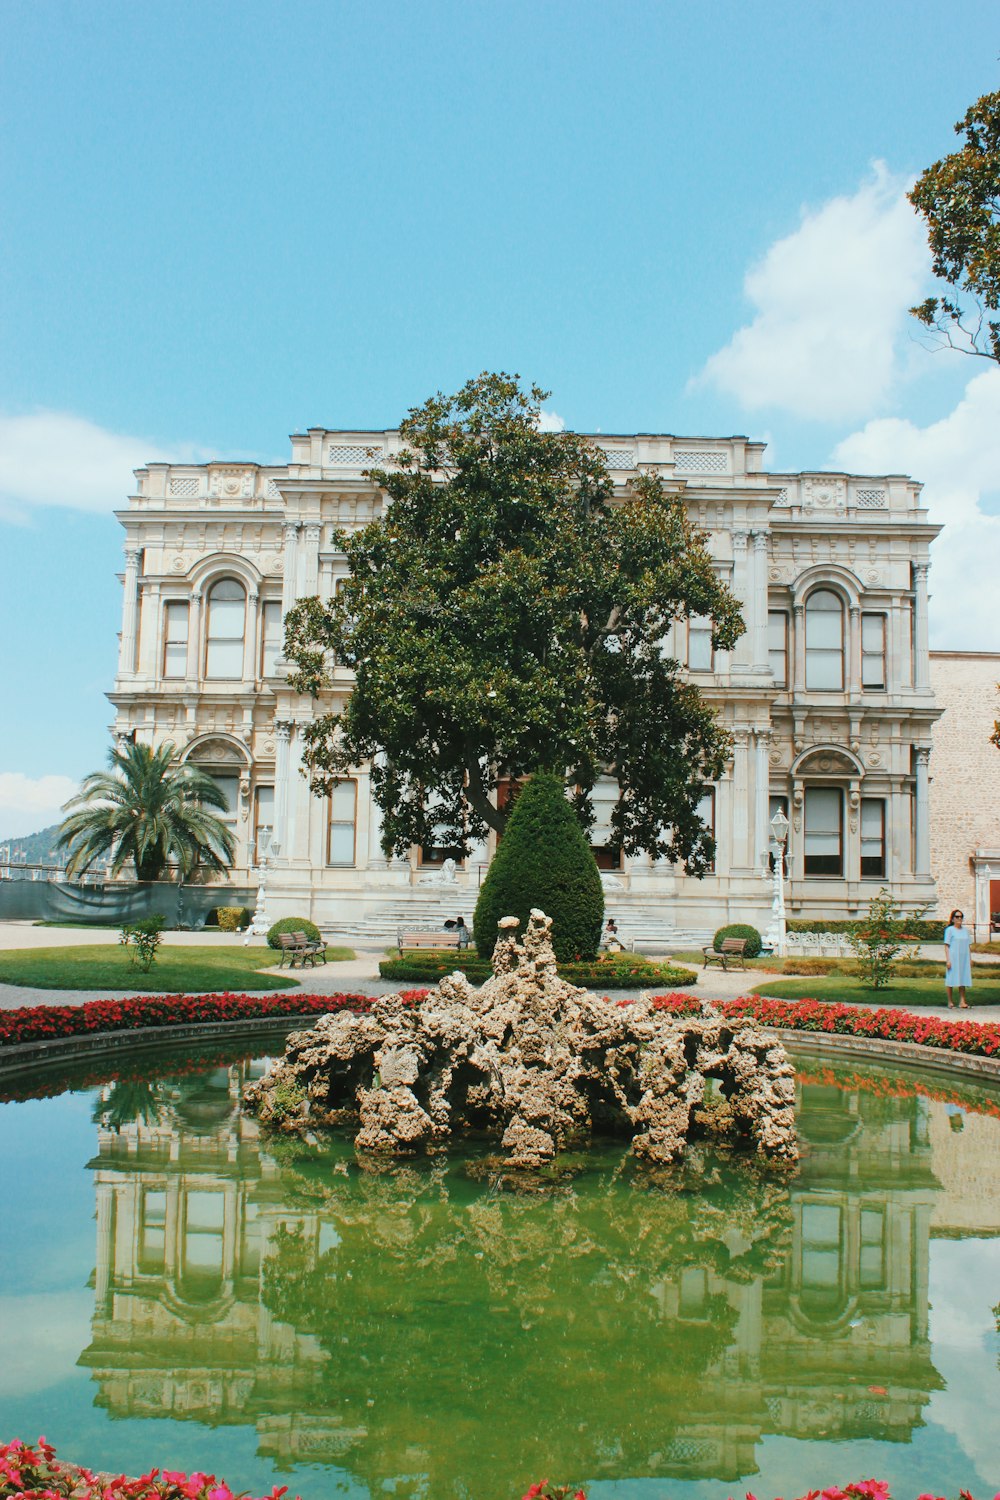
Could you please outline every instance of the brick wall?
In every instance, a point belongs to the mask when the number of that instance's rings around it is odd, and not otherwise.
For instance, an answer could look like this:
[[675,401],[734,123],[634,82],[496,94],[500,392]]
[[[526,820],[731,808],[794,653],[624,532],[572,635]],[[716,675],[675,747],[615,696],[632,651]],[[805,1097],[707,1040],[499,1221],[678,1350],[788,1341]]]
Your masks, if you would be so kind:
[[955,906],[961,906],[970,920],[975,912],[975,888],[971,857],[976,848],[1000,847],[1000,750],[989,742],[995,721],[1000,717],[1000,654],[932,652],[930,658],[931,685],[943,715],[933,727],[930,799],[931,867],[938,886],[938,913],[946,917]]

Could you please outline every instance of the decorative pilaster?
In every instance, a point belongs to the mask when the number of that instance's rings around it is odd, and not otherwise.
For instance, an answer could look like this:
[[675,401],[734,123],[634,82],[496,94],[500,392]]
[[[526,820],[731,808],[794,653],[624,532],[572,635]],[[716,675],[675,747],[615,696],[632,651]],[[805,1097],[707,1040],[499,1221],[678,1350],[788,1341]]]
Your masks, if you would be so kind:
[[768,640],[768,536],[766,531],[756,531],[753,535],[753,553],[751,623],[753,671],[760,674],[768,673],[769,667]]
[[914,595],[914,662],[913,680],[916,691],[929,692],[928,589],[929,562],[913,563]]
[[743,728],[733,731],[733,807],[732,812],[733,844],[731,868],[745,870],[753,863],[748,853],[750,799],[749,784],[749,732]]
[[734,559],[733,566],[733,589],[742,606],[744,616],[751,628],[742,635],[733,648],[731,659],[733,667],[746,671],[750,668],[752,651],[753,584],[749,575],[748,558],[749,531],[741,529],[732,531],[732,539]]
[[286,615],[298,598],[298,539],[301,522],[285,522],[282,529],[284,542],[282,601],[282,615]]
[[286,836],[286,820],[289,803],[290,741],[294,725],[288,721],[275,721],[276,748],[275,753],[275,774],[274,833],[278,836],[282,852],[287,852],[290,842]]
[[308,597],[317,595],[319,587],[319,547],[322,530],[319,524],[308,524],[304,527],[303,594]]
[[845,689],[853,696],[861,692],[860,607],[851,604],[849,611],[848,661],[845,676]]
[[930,747],[917,747],[915,752],[916,768],[915,823],[915,876],[930,877],[929,775]]
[[805,626],[804,603],[794,601],[792,609],[792,619],[791,644],[793,659],[793,693],[796,699],[800,698],[805,689]]
[[768,868],[769,838],[769,780],[770,774],[769,761],[770,727],[762,726],[755,730],[754,850],[754,865],[766,875]]
[[258,594],[256,590],[247,590],[247,611],[244,636],[244,656],[242,674],[244,682],[253,682],[257,675],[257,664],[259,659],[258,642],[259,621]]
[[142,547],[127,546],[125,550],[126,563],[124,584],[123,617],[120,647],[120,671],[124,674],[134,674],[136,667],[136,654],[138,625],[140,565],[142,556]]
[[190,598],[188,621],[188,636],[186,662],[186,677],[190,685],[197,686],[200,675],[199,666],[201,639],[201,616],[202,596],[200,592],[194,591]]

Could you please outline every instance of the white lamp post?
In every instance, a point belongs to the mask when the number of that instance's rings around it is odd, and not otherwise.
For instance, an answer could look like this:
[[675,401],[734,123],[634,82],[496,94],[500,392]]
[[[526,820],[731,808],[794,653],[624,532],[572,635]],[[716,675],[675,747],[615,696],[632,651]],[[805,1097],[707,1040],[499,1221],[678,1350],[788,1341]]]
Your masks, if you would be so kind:
[[786,957],[787,936],[784,891],[784,861],[789,823],[783,811],[779,808],[770,822],[772,836],[771,851],[774,858],[772,914],[771,928],[767,936],[771,948],[782,958]]
[[266,904],[266,883],[268,863],[271,857],[277,858],[280,850],[280,843],[269,826],[262,826],[258,832],[256,853],[259,872],[259,881],[253,918],[252,922],[247,931],[245,942],[249,941],[249,935],[266,936],[270,925],[267,917]]

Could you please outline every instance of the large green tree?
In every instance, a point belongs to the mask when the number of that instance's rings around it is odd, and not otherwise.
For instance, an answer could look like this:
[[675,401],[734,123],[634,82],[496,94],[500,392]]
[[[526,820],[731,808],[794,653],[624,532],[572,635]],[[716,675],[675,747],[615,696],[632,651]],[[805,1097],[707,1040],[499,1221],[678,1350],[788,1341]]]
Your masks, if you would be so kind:
[[1000,363],[1000,91],[981,96],[954,128],[964,139],[963,147],[924,170],[908,197],[926,220],[935,273],[955,292],[927,299],[911,311],[925,326],[936,331],[947,346]]
[[180,763],[172,743],[155,748],[143,743],[126,743],[109,752],[110,771],[93,773],[84,779],[80,793],[64,806],[68,814],[60,829],[56,847],[69,848],[68,874],[79,874],[101,857],[111,855],[111,873],[116,876],[131,858],[140,882],[160,879],[168,864],[176,865],[182,877],[190,874],[198,864],[222,872],[232,865],[236,844],[228,827],[208,809],[226,810],[226,797],[212,777]]
[[575,433],[540,431],[539,410],[546,393],[503,374],[484,374],[450,396],[440,394],[410,412],[400,429],[406,448],[393,467],[369,473],[389,500],[380,519],[340,540],[351,574],[333,600],[303,599],[288,616],[286,642],[294,688],[317,697],[330,691],[330,661],[352,668],[356,683],[347,701],[316,719],[306,730],[305,760],[320,793],[358,764],[371,760],[373,793],[382,812],[384,847],[399,852],[430,841],[461,848],[506,824],[499,786],[546,768],[563,774],[584,827],[592,823],[591,792],[601,773],[615,775],[622,791],[613,815],[613,841],[629,854],[643,850],[686,861],[691,872],[702,873],[713,856],[713,840],[696,813],[703,786],[720,776],[729,742],[714,714],[663,647],[671,622],[685,616],[711,617],[715,646],[729,648],[744,630],[736,598],[718,581],[703,539],[690,524],[683,501],[652,474],[636,478],[618,500],[599,447]]

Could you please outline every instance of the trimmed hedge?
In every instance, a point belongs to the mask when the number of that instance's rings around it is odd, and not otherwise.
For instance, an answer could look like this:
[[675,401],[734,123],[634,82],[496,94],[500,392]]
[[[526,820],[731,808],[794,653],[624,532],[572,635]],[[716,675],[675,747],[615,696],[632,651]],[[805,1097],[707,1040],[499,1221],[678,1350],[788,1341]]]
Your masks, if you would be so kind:
[[[856,919],[806,920],[787,920],[786,929],[789,933],[836,934],[853,932],[863,918]],[[942,942],[946,922],[939,919],[932,920],[913,918],[902,918],[905,925],[904,936],[927,942]]]
[[[683,968],[656,964],[640,958],[618,956],[588,962],[558,964],[558,974],[568,982],[601,990],[646,988],[662,984],[684,987],[697,983],[697,973]],[[380,976],[389,981],[402,980],[436,985],[446,975],[456,971],[462,971],[473,985],[480,985],[492,975],[490,965],[480,959],[468,960],[453,952],[423,953],[382,960],[379,965]]]
[[755,958],[761,953],[762,945],[761,935],[756,928],[748,924],[730,924],[720,928],[715,934],[713,941],[714,950],[719,953],[722,949],[723,941],[729,938],[746,939],[745,958]]
[[524,787],[514,805],[505,830],[480,891],[474,915],[474,937],[479,956],[488,961],[497,942],[499,921],[506,916],[518,917],[522,936],[532,908],[541,908],[552,920],[552,942],[557,961],[592,960],[597,956],[604,914],[604,896],[598,867],[573,808],[566,797],[562,779],[551,773],[538,773]]
[[218,925],[221,931],[232,932],[240,930],[249,924],[251,917],[250,910],[244,906],[221,906],[216,908]]
[[274,923],[270,928],[267,935],[267,945],[276,951],[280,946],[277,940],[279,934],[302,931],[312,942],[321,942],[321,935],[317,926],[308,919],[297,917],[285,917]]

